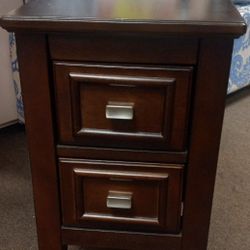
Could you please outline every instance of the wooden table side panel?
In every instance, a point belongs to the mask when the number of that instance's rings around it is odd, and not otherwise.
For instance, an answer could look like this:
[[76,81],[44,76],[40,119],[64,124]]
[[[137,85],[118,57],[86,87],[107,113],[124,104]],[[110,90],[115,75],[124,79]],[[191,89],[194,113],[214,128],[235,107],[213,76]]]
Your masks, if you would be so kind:
[[187,183],[185,193],[185,202],[183,230],[183,250],[205,250],[207,246],[207,242],[211,209],[216,172],[222,125],[224,113],[226,93],[231,57],[233,41],[229,38],[210,38],[201,41],[197,77],[195,85],[195,93],[193,107],[193,112],[191,120],[192,125],[189,155],[189,162],[187,168]]
[[53,250],[66,249],[61,246],[60,225],[59,193],[57,179],[57,166],[55,152],[52,115],[51,106],[48,65],[46,36],[41,34],[17,34],[17,41],[21,80],[22,84],[22,90],[25,107],[25,116],[31,165],[33,186],[34,198],[36,215],[39,250]]

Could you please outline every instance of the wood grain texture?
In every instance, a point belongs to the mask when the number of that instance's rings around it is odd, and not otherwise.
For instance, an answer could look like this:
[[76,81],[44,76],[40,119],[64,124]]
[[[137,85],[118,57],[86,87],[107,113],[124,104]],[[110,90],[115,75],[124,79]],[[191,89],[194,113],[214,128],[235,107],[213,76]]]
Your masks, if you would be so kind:
[[66,227],[62,227],[62,238],[65,243],[74,245],[79,244],[85,246],[96,248],[120,249],[139,250],[181,250],[181,241],[182,235],[180,234],[175,235],[165,234],[144,234],[132,232],[110,231],[100,230],[102,231]]
[[202,40],[200,49],[199,60],[193,109],[192,124],[189,154],[189,159],[187,169],[187,184],[185,190],[185,205],[183,225],[183,250],[206,250],[211,208],[218,156],[225,103],[228,79],[232,50],[233,41],[230,39],[211,39]]
[[[93,228],[104,228],[108,229],[140,231],[165,232],[180,233],[182,189],[182,175],[183,165],[176,165],[122,162],[100,161],[94,161],[79,159],[72,159],[62,158],[59,164],[61,176],[61,189],[63,217],[63,223],[67,226],[73,226]],[[106,201],[109,191],[118,192],[129,192],[132,196],[132,205],[130,209],[112,209],[107,207]]]
[[152,32],[167,32],[170,34],[176,33],[181,34],[195,34],[200,36],[210,34],[228,34],[234,36],[239,36],[245,32],[246,26],[243,20],[233,5],[230,0],[201,0],[199,4],[194,0],[185,0],[181,1],[175,0],[140,0],[136,1],[130,0],[94,0],[90,1],[86,0],[73,0],[69,1],[53,0],[37,0],[31,2],[17,10],[10,13],[2,18],[0,23],[4,27],[10,30],[17,30],[24,29],[46,31],[64,31],[76,32],[90,30],[94,31],[101,30],[117,31]]
[[[101,146],[121,148],[157,149],[163,150],[182,151],[186,150],[189,107],[191,93],[192,73],[192,67],[145,67],[138,65],[120,65],[104,64],[105,65],[84,64],[56,63],[54,66],[57,115],[58,128],[59,132],[59,140],[61,144],[92,146]],[[106,105],[111,102],[133,103],[134,111],[134,118],[131,120],[126,120],[106,119],[105,112]]]
[[[63,249],[61,245],[60,228],[60,214],[58,181],[57,172],[53,128],[53,121],[51,108],[48,58],[46,38],[44,35],[34,34],[25,35],[17,34],[18,51],[18,55],[20,66],[20,70],[22,85],[22,92],[24,100],[25,110],[25,118],[28,137],[28,143],[30,155],[35,206],[37,226],[38,240],[39,250],[56,250]],[[39,57],[39,63],[37,60]]]
[[[233,38],[245,33],[246,25],[230,0],[200,0],[198,5],[196,0],[71,0],[34,0],[0,19],[0,24],[9,30],[16,31],[23,93],[25,104],[26,122],[30,152],[39,245],[39,250],[66,250],[68,244],[114,249],[141,250],[206,250],[213,192],[232,48]],[[141,112],[137,131],[164,134],[165,128],[163,117],[167,116],[167,147],[146,139],[142,143],[132,139],[125,140],[119,135],[114,142],[112,133],[107,137],[97,134],[91,138],[77,138],[84,128],[83,120],[87,117],[87,128],[114,131],[112,126],[104,119],[104,108],[110,96],[113,100],[139,103],[140,110],[150,110],[150,114]],[[104,204],[109,191],[133,193],[136,211],[130,214],[120,213],[113,214]],[[167,91],[163,88],[155,94],[155,88],[164,78],[174,78],[167,83],[175,87]],[[138,92],[128,90],[133,81],[142,88]],[[180,217],[182,200],[184,203],[184,215]],[[131,127],[119,124],[126,133]],[[111,81],[112,87],[105,88],[106,81]],[[164,112],[166,105],[171,107],[170,112]],[[60,184],[62,192],[62,207],[60,203]],[[88,81],[95,88],[85,86]],[[68,157],[59,162],[58,157]],[[67,227],[63,227],[62,217]],[[114,85],[120,85],[115,91]],[[93,75],[96,81],[93,85]]]
[[197,61],[198,39],[193,37],[179,38],[179,36],[171,36],[167,34],[150,34],[114,32],[106,31],[108,32],[87,32],[75,34],[50,34],[49,36],[50,54],[53,59],[59,61],[65,60],[74,61],[104,62],[123,63],[142,63],[146,64],[150,63],[163,64],[173,64],[194,65]]
[[188,151],[179,152],[147,150],[139,150],[123,149],[113,148],[91,147],[86,147],[76,146],[62,145],[58,144],[57,147],[57,152],[58,156],[63,157],[71,157],[76,158],[93,159],[106,160],[110,159],[114,160],[133,161],[156,162],[162,163],[166,162],[175,163],[186,163],[187,161]]

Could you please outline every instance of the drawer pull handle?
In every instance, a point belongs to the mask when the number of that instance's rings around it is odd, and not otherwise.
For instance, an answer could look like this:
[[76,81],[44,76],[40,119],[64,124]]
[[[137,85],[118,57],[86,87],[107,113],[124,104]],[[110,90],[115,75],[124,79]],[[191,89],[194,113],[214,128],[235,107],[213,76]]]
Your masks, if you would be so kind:
[[113,191],[109,191],[108,197],[107,198],[107,202],[106,204],[108,208],[125,209],[131,209],[132,207],[132,193],[128,192],[121,192]]
[[111,102],[108,102],[108,103],[106,106],[106,118],[109,119],[130,120],[133,120],[134,114],[134,104],[132,103]]

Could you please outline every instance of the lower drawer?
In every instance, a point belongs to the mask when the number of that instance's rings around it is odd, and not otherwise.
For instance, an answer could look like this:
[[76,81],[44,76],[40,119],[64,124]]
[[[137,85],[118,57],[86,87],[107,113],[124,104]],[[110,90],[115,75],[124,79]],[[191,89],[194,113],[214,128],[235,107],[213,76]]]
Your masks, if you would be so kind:
[[60,159],[59,163],[61,183],[61,195],[63,224],[67,226],[73,226],[89,228],[110,229],[114,229],[136,231],[146,231],[176,233],[180,231],[182,182],[182,175],[183,165],[148,164],[121,162],[97,161],[65,159]]

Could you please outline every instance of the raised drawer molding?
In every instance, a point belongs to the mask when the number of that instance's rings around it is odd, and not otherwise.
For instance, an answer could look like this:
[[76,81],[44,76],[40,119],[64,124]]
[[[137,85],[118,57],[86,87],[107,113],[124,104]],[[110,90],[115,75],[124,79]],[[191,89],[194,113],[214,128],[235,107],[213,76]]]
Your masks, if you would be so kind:
[[[125,66],[109,65],[85,65],[56,63],[54,67],[55,73],[55,90],[57,113],[57,119],[60,143],[78,145],[95,146],[123,147],[127,148],[176,150],[181,151],[185,150],[188,120],[189,102],[191,89],[192,71],[192,67],[175,67],[171,68],[163,67],[144,67],[136,65]],[[113,109],[113,116],[108,113],[111,108]]]
[[178,233],[180,230],[181,206],[182,196],[182,178],[183,166],[179,165],[168,165],[122,162],[104,162],[93,161],[61,159],[59,164],[61,173],[61,193],[62,199],[63,221],[65,225],[95,228],[98,223],[100,228],[113,228],[122,230],[168,232],[173,232]]
[[121,0],[81,0],[31,0],[24,6],[0,18],[0,24],[3,28],[16,33],[22,88],[25,107],[25,116],[31,163],[39,250],[66,250],[70,244],[92,249],[150,250],[206,250],[214,186],[233,40],[246,32],[246,25],[230,0],[206,0],[198,2],[186,0],[143,0],[139,1]]

